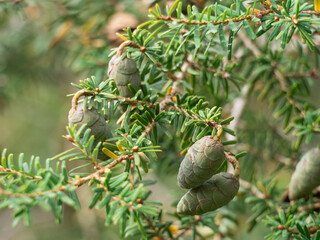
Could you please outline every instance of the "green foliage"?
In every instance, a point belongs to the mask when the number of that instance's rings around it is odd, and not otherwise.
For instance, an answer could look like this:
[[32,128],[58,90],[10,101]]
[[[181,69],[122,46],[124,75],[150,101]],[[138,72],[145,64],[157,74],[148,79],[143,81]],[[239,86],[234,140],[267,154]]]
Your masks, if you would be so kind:
[[[79,44],[65,45],[72,50],[64,57],[72,61],[75,68],[90,70],[93,76],[72,85],[79,90],[73,96],[72,107],[77,106],[78,100],[83,102],[82,113],[94,112],[93,117],[105,128],[107,122],[112,132],[97,131],[96,120],[70,121],[65,138],[74,146],[42,163],[37,156],[25,161],[22,153],[16,161],[5,149],[1,157],[0,207],[14,209],[14,226],[23,218],[28,225],[31,219],[30,212],[32,207],[38,206],[51,211],[60,224],[65,204],[79,210],[80,204],[75,190],[87,184],[93,192],[88,208],[105,209],[105,225],[118,224],[121,238],[138,237],[142,239],[181,239],[191,231],[193,239],[197,237],[204,239],[213,235],[227,239],[235,235],[242,215],[246,215],[249,232],[262,221],[272,230],[266,239],[320,239],[318,205],[315,191],[306,199],[300,199],[289,205],[284,185],[275,180],[281,173],[293,170],[303,141],[310,145],[314,136],[320,132],[319,107],[312,103],[312,89],[317,83],[313,80],[319,78],[320,59],[317,35],[319,31],[319,12],[313,11],[310,2],[293,0],[283,1],[253,1],[249,3],[237,0],[212,4],[208,2],[202,9],[192,5],[186,6],[178,0],[164,10],[157,4],[150,12],[150,19],[140,25],[133,31],[129,27],[121,37],[124,41],[118,48],[111,51],[107,41],[99,47],[79,43],[76,29],[83,27],[83,38],[90,36],[89,41],[97,40],[110,13],[106,9],[112,5],[106,1],[86,2],[85,7],[76,1],[59,1],[65,8],[62,15],[50,23],[56,31],[54,36],[44,41],[46,47],[53,48],[62,41],[68,31],[74,32],[65,38]],[[148,171],[167,172],[170,167],[176,174],[183,155],[194,149],[194,144],[209,136],[224,144],[217,172],[206,186],[190,190],[182,199],[184,205],[193,204],[187,213],[198,214],[206,213],[201,216],[184,216],[173,210],[161,208],[162,203],[150,200],[151,193],[150,187],[156,182],[144,179]],[[32,6],[32,1],[17,1],[15,5],[6,1],[0,3],[1,17],[8,20],[12,14],[23,12],[28,6]],[[239,173],[239,161],[241,165],[240,191],[234,182],[219,185],[214,181],[230,174],[227,165],[234,165],[237,178]],[[260,109],[249,102],[233,110],[239,100],[249,100],[258,100],[268,103],[272,110]],[[207,196],[205,200],[218,201],[210,206],[202,206],[202,189],[217,189],[218,195]],[[225,188],[232,185],[235,189],[228,194],[228,202],[236,195],[235,199],[225,206],[221,202],[224,196],[219,187]],[[0,71],[17,79],[17,75],[2,67]],[[114,55],[109,66],[109,77],[106,77],[107,67],[106,61]],[[177,196],[172,206],[176,207],[181,196]],[[197,211],[199,206],[214,212]],[[68,162],[76,162],[72,169],[66,166]],[[271,115],[277,119],[274,127],[271,123]],[[103,155],[105,161],[99,162],[99,154]],[[118,69],[122,62],[126,66]],[[239,138],[235,141],[236,131]],[[269,165],[265,167],[266,158]]]
[[274,219],[268,217],[265,221],[267,225],[274,229],[274,233],[268,235],[265,239],[290,239],[292,238],[301,240],[304,239],[310,239],[314,240],[320,238],[320,230],[317,229],[320,223],[319,220],[320,220],[319,213],[315,212],[302,217],[300,216],[296,216],[296,210],[291,210],[286,215],[285,210],[281,209],[278,216]]

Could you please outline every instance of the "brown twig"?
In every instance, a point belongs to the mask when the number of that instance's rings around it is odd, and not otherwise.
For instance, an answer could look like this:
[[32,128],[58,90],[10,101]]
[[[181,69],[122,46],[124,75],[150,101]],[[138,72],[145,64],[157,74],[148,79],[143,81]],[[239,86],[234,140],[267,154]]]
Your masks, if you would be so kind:
[[141,213],[142,216],[145,220],[148,226],[153,230],[157,237],[157,240],[165,240],[165,238],[161,235],[157,229],[150,220],[145,214]]
[[155,119],[152,119],[152,122],[148,124],[148,125],[142,133],[141,136],[144,137],[148,135],[152,130],[153,128],[156,124],[157,123],[153,120]]
[[242,179],[238,180],[240,181],[240,185],[245,188],[249,190],[252,194],[259,198],[264,199],[268,198],[267,197],[264,193],[260,192],[257,187],[254,186],[250,183]]
[[305,117],[305,111],[303,107],[295,100],[290,96],[290,91],[287,87],[285,82],[286,82],[285,78],[284,77],[278,70],[274,70],[274,75],[277,81],[279,82],[281,90],[285,93],[285,96],[290,104],[294,106],[295,108],[299,110],[300,114],[300,116]]
[[139,100],[133,100],[129,98],[121,96],[115,95],[115,98],[111,98],[115,100],[122,99],[127,103],[134,105],[141,104],[147,106],[149,106],[151,108],[155,108],[155,104],[151,103],[152,102],[147,102]]
[[313,78],[318,79],[320,78],[320,74],[315,68],[310,71],[305,73],[287,73],[283,75],[287,78],[300,78],[309,77]]
[[0,0],[0,2],[5,2],[3,3],[8,2],[9,3],[10,2],[14,4],[18,4],[24,2],[24,0]]
[[99,170],[94,173],[91,174],[85,177],[79,179],[75,182],[72,184],[77,187],[78,187],[88,182],[93,178],[97,177],[98,178],[103,174],[109,171],[110,171],[111,168],[115,166],[123,160],[125,160],[127,159],[127,155],[122,155],[120,156],[104,167],[103,167]]
[[215,21],[201,21],[193,20],[189,21],[188,19],[179,19],[167,16],[161,15],[157,17],[155,17],[156,20],[160,20],[173,22],[174,21],[179,23],[183,23],[189,25],[206,25],[210,23],[214,25],[227,24],[231,21],[236,22],[240,22],[245,20],[249,20],[253,17],[261,18],[273,12],[273,10],[269,9],[266,10],[257,12],[258,13],[253,14],[249,14],[246,16],[232,18],[223,20]]
[[320,11],[306,10],[301,12],[302,13],[304,13],[312,15],[320,15]]
[[196,220],[190,224],[185,228],[183,229],[175,235],[172,239],[173,240],[177,240],[189,230],[190,230],[191,226],[192,227],[203,220],[202,219],[200,216],[196,216]]
[[6,168],[5,168],[2,166],[0,166],[0,172],[3,172],[15,174],[19,176],[23,176],[27,178],[34,179],[42,179],[42,177],[40,176],[31,176],[26,174],[22,174],[21,172],[14,170]]
[[81,148],[80,147],[76,142],[73,142],[73,146],[74,145],[88,158],[97,169],[101,169],[103,167],[95,161],[91,156],[87,154],[85,150]]

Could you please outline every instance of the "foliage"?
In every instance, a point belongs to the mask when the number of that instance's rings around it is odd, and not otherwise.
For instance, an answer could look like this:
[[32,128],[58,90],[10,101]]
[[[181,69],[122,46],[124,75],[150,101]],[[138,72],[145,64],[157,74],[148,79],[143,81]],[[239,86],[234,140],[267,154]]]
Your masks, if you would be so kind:
[[[4,149],[1,160],[0,207],[14,209],[14,226],[23,218],[28,225],[31,219],[31,209],[36,206],[52,211],[58,223],[62,220],[64,203],[78,210],[81,206],[75,190],[86,184],[93,190],[89,208],[105,208],[105,224],[118,223],[121,237],[138,237],[144,239],[181,239],[192,231],[193,240],[197,237],[204,239],[213,235],[227,239],[236,234],[240,220],[237,216],[246,213],[250,231],[261,221],[271,228],[267,239],[320,239],[319,199],[316,192],[307,199],[300,199],[289,204],[287,194],[273,178],[281,171],[292,172],[303,141],[308,145],[320,130],[319,106],[314,106],[310,98],[315,79],[319,78],[320,59],[318,38],[320,15],[309,2],[296,0],[278,1],[232,1],[212,4],[208,2],[201,9],[193,5],[186,5],[178,0],[164,9],[156,4],[150,11],[150,19],[140,25],[133,31],[128,27],[120,37],[124,42],[111,52],[107,42],[95,47],[94,41],[106,20],[105,10],[111,4],[106,1],[88,2],[88,11],[79,12],[77,1],[58,1],[66,10],[53,25],[60,27],[47,46],[53,48],[63,39],[68,31],[74,31],[68,38],[74,40],[80,37],[75,29],[87,26],[80,35],[85,39],[89,38],[89,44],[69,46],[72,50],[66,58],[75,58],[74,65],[81,69],[91,70],[93,76],[72,85],[78,90],[73,96],[73,103],[81,99],[90,110],[94,106],[112,128],[113,137],[98,143],[87,126],[68,125],[65,137],[73,147],[43,162],[36,156],[27,161],[22,154],[16,159]],[[148,187],[156,182],[143,179],[150,170],[162,168],[166,170],[172,165],[178,172],[177,159],[168,153],[176,154],[177,150],[173,143],[179,141],[180,155],[184,155],[197,140],[210,135],[221,140],[225,150],[225,160],[216,172],[224,172],[240,163],[242,171],[240,175],[240,190],[235,199],[226,206],[200,216],[185,216],[161,207],[162,203],[149,200],[151,193]],[[115,54],[132,59],[136,62],[142,81],[141,89],[136,89],[129,84],[127,90],[132,93],[122,97],[112,76],[106,78],[107,66],[106,61]],[[237,114],[229,109],[239,101],[250,97],[269,103],[276,121],[276,128],[271,128],[267,113],[263,112],[260,125],[250,121],[260,119],[254,116],[258,109],[253,109],[253,115],[243,105]],[[2,18],[6,18],[31,6],[33,1],[2,1],[0,5]],[[265,157],[275,165],[261,178],[254,165],[262,165]],[[233,123],[241,118],[241,113],[247,124],[244,128],[238,123],[235,129]],[[101,147],[108,160],[100,162],[98,156]],[[67,165],[71,160],[77,163],[74,168],[68,170]],[[239,143],[235,140],[236,130],[239,134]],[[39,9],[49,6],[39,4]],[[282,140],[285,132],[287,139]]]

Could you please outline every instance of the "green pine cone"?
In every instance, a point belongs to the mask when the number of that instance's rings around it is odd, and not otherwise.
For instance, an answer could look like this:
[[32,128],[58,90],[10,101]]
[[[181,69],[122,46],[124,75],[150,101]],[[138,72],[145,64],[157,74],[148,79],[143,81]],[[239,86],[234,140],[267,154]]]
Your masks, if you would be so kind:
[[185,157],[181,163],[178,174],[178,184],[180,187],[188,189],[198,187],[207,180],[211,178],[214,173],[215,173],[222,163],[224,159],[224,149],[222,143],[219,141],[214,140],[212,136],[205,136],[199,140],[194,143],[189,149]]
[[231,173],[222,172],[215,175],[209,180],[200,186],[196,188],[190,189],[180,200],[177,206],[177,213],[188,215],[199,215],[208,212],[213,211],[227,204],[234,198],[237,193],[239,189],[239,182],[237,178]]
[[297,165],[295,170],[291,178],[288,191],[289,191],[289,196],[290,200],[295,200],[303,197],[311,193],[313,189],[320,185],[320,148],[313,148],[303,155],[300,161]]
[[142,89],[141,88],[141,77],[135,61],[129,58],[124,58],[122,61],[121,56],[116,55],[110,60],[108,72],[109,76],[109,77],[114,79],[116,84],[119,91],[120,96],[126,97],[129,98],[133,97],[134,95],[130,90],[128,87],[128,84],[132,84],[130,85],[136,90]]
[[[82,126],[83,124],[87,124],[86,127],[82,133],[82,137],[85,131],[89,128],[91,129],[91,135],[94,135],[95,137],[94,141],[93,146],[96,146],[100,141],[102,142],[109,138],[112,138],[113,136],[110,129],[107,124],[105,120],[103,115],[99,113],[98,112],[95,108],[88,109],[84,109],[83,107],[83,103],[79,103],[76,107],[77,108],[73,108],[69,111],[69,115],[68,117],[69,123],[73,124],[77,124],[78,127]],[[98,159],[103,160],[107,160],[108,158],[102,151],[102,146],[98,154]]]

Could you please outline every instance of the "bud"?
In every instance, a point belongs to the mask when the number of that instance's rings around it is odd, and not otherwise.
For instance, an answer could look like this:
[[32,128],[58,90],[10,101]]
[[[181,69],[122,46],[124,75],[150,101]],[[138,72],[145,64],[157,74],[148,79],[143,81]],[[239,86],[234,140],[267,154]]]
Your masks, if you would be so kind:
[[311,193],[313,189],[320,185],[320,148],[313,148],[303,155],[299,163],[298,163],[289,183],[289,196],[290,200],[295,200],[303,197]]
[[133,153],[134,152],[138,152],[139,150],[139,146],[135,146],[133,147],[132,148]]
[[174,234],[178,232],[179,228],[179,227],[175,225],[171,225],[168,227],[168,231],[169,230],[171,234]]
[[[106,140],[107,139],[112,137],[112,135],[111,131],[106,122],[103,115],[98,113],[98,111],[94,108],[88,109],[84,109],[83,107],[83,103],[79,103],[75,108],[73,108],[69,111],[69,115],[68,117],[69,123],[73,124],[77,124],[78,128],[85,124],[86,124],[86,128],[83,131],[81,136],[79,137],[83,137],[84,132],[89,128],[91,129],[91,135],[95,135],[93,146],[96,146],[100,141],[102,142]],[[98,154],[98,158],[101,160],[105,160],[109,158],[102,152],[102,145],[101,148]]]
[[208,212],[213,211],[227,204],[234,198],[237,193],[239,189],[239,182],[237,178],[231,173],[222,172],[215,175],[211,179],[200,186],[196,188],[190,189],[180,200],[177,206],[177,212],[181,214],[190,215],[199,215]]
[[71,136],[70,135],[66,135],[66,139],[71,142],[73,142],[73,140]]
[[211,178],[212,176],[220,166],[224,159],[224,149],[222,143],[219,141],[214,140],[212,136],[205,136],[199,140],[194,143],[189,149],[185,157],[181,163],[179,170],[178,177],[178,185],[183,188],[194,188],[199,186],[207,180]]
[[116,84],[119,91],[120,96],[126,97],[130,98],[134,96],[134,95],[130,90],[128,87],[128,84],[132,84],[131,85],[134,89],[139,90],[141,87],[141,77],[138,69],[135,62],[132,59],[128,58],[121,59],[121,56],[115,55],[110,61],[108,71],[109,77],[114,79]]

